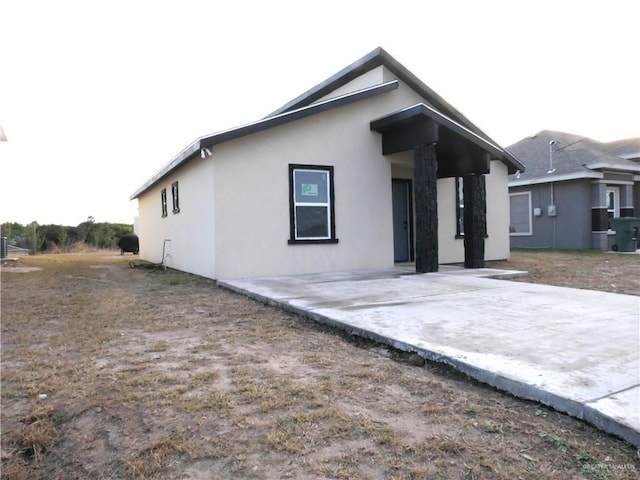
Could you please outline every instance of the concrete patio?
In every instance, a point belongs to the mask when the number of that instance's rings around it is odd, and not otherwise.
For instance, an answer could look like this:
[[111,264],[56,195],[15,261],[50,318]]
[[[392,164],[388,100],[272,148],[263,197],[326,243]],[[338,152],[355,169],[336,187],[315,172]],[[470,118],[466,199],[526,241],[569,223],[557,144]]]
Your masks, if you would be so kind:
[[321,322],[402,350],[415,352],[427,359],[445,363],[478,380],[522,398],[534,400],[581,419],[640,448],[640,297],[509,281],[504,279],[525,273],[487,269],[468,270],[454,267],[441,267],[440,273],[416,274],[410,265],[386,269],[218,281],[220,286]]

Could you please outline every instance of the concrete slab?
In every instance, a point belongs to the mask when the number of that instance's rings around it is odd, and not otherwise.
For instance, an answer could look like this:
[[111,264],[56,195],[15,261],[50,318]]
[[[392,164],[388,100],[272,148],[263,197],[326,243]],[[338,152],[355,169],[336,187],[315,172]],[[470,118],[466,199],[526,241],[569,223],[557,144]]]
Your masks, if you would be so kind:
[[219,281],[221,286],[322,322],[403,350],[416,352],[425,358],[449,364],[472,377],[522,398],[535,400],[580,418],[640,448],[640,297],[499,280],[492,277],[519,275],[524,273],[481,269],[442,268],[441,273],[415,274],[410,265],[388,269]]

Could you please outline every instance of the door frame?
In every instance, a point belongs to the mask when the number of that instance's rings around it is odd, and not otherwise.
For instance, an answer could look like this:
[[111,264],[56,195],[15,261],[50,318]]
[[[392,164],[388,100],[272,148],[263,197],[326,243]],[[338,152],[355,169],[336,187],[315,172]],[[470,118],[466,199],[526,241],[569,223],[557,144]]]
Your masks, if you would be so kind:
[[[403,178],[392,178],[392,212],[393,210],[393,183],[400,183],[406,185],[407,199],[407,219],[408,241],[408,255],[409,257],[408,262],[415,262],[414,245],[414,224],[413,201],[413,182],[411,179]],[[392,216],[392,227],[395,231],[395,226],[393,223],[393,214]],[[395,250],[395,234],[394,236],[394,252]],[[395,252],[394,254],[394,264],[395,262]]]

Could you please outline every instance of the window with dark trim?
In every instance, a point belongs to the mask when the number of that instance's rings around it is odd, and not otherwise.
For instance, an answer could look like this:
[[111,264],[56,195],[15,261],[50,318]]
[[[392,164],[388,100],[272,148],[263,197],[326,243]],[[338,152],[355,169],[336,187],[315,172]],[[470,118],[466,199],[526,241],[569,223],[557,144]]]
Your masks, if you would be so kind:
[[161,190],[161,199],[162,217],[166,217],[168,215],[167,204],[167,193],[166,188]]
[[456,195],[456,237],[464,237],[464,205],[463,182],[463,177],[455,177]]
[[290,228],[289,244],[308,243],[337,243],[335,232],[334,195],[333,180],[333,166],[327,166],[289,164]]
[[172,193],[172,204],[173,208],[172,212],[175,214],[180,212],[179,203],[178,181],[172,183],[171,189]]

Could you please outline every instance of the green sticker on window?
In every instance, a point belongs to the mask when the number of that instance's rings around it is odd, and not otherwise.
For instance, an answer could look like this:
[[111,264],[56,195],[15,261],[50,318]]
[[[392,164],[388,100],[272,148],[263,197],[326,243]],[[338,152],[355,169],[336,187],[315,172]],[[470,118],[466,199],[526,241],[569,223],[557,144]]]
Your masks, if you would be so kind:
[[318,184],[312,184],[302,183],[301,188],[301,194],[304,196],[318,196]]

